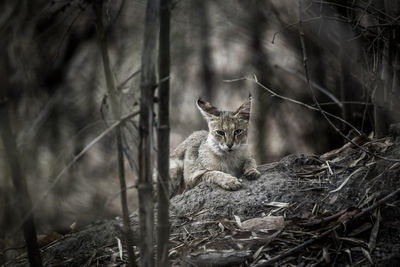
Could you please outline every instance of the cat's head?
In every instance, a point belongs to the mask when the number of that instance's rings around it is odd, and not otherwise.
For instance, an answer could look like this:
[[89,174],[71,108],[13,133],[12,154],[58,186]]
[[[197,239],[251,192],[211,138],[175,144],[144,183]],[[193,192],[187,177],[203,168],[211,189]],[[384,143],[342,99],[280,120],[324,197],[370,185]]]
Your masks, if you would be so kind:
[[226,152],[227,153],[237,150],[247,143],[247,136],[252,98],[250,96],[247,101],[240,106],[235,112],[223,111],[200,99],[197,102],[197,106],[208,124],[209,132],[208,142],[212,146],[214,150],[222,153]]

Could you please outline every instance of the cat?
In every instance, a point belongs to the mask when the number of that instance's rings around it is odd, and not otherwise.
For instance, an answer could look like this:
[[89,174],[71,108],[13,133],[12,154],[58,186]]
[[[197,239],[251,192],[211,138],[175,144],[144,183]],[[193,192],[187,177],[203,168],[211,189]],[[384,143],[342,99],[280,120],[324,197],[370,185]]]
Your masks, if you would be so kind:
[[176,148],[170,155],[170,177],[171,181],[170,194],[171,197],[190,189],[202,181],[214,183],[227,190],[238,190],[241,186],[241,180],[238,178],[243,176],[249,179],[257,179],[260,175],[256,163],[249,152],[247,142],[248,128],[252,99],[250,96],[247,101],[243,104],[234,112],[227,111],[223,111],[200,99],[197,100],[197,106],[204,118],[208,124],[209,131],[196,131],[180,144]]

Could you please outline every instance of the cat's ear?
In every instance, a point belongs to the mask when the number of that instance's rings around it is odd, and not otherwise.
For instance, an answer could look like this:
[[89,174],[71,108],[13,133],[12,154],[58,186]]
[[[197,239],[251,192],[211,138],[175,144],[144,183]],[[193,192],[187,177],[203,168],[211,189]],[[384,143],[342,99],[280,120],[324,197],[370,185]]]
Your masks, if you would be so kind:
[[236,110],[235,115],[236,116],[241,119],[248,121],[249,121],[250,117],[250,113],[252,101],[252,97],[250,95],[249,97],[245,103],[244,103]]
[[203,116],[207,121],[215,119],[220,116],[221,112],[219,109],[211,105],[211,104],[200,99],[198,99],[197,102],[197,106]]

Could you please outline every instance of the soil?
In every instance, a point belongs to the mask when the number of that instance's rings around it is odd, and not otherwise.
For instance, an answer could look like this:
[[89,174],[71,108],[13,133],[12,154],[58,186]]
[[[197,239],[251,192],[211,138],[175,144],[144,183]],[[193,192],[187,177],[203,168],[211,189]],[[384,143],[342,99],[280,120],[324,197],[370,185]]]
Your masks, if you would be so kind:
[[[374,156],[350,144],[346,144],[343,148],[319,156],[289,155],[278,162],[259,166],[262,176],[254,181],[243,180],[243,187],[237,191],[226,191],[213,184],[203,183],[188,191],[171,199],[171,241],[170,258],[173,266],[195,266],[198,253],[213,252],[215,257],[229,252],[238,255],[228,266],[256,266],[264,261],[308,240],[340,222],[338,216],[329,217],[339,212],[350,216],[359,212],[400,187],[399,172],[400,164]],[[343,231],[334,232],[330,238],[325,238],[301,251],[277,263],[277,266],[313,266],[317,265],[356,266],[400,266],[400,197],[396,196],[372,212],[353,222]],[[121,261],[117,239],[122,239],[120,233],[121,219],[109,221],[101,221],[94,223],[79,231],[59,237],[47,245],[42,246],[42,255],[45,266],[66,266],[123,265],[128,256],[124,253]],[[400,159],[400,141],[387,138],[375,141],[364,140],[354,140],[366,150],[384,157]],[[286,225],[283,229],[252,231],[239,228],[242,221],[267,216],[282,216]],[[25,253],[8,262],[5,266],[28,266]],[[130,217],[135,235],[135,242],[139,241],[138,216],[135,211]],[[199,265],[225,265],[217,260],[206,260]]]

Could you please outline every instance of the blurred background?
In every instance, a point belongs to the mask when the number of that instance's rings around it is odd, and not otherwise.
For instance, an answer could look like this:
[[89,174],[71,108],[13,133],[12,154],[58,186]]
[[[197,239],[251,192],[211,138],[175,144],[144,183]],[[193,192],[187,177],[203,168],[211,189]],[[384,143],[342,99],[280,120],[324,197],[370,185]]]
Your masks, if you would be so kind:
[[[374,94],[388,88],[384,74],[390,76],[390,88],[381,103],[390,105],[391,111],[396,110],[398,71],[397,36],[398,5],[395,1],[309,1],[280,0],[260,1],[221,0],[217,1],[176,0],[171,3],[171,149],[194,131],[207,128],[194,103],[200,97],[223,109],[234,110],[251,94],[254,98],[252,110],[249,143],[258,164],[273,162],[291,153],[320,154],[342,145],[344,140],[320,113],[274,96],[250,80],[227,81],[245,77],[255,78],[273,92],[314,106],[312,94],[307,86],[299,30],[303,31],[311,82],[315,95],[323,109],[347,121],[366,134],[370,134],[374,126],[373,109]],[[35,209],[35,217],[39,234],[45,234],[51,231],[68,232],[71,224],[76,223],[78,227],[99,219],[112,218],[120,214],[119,184],[117,174],[115,135],[110,134],[91,147],[88,152],[60,177],[57,176],[77,154],[112,123],[108,120],[105,81],[91,1],[77,0],[5,0],[0,2],[0,61],[0,90],[6,90],[10,103],[11,123]],[[130,76],[140,70],[144,19],[146,1],[138,0],[106,1],[106,19],[109,50],[114,77],[123,94],[124,115],[139,109],[139,75]],[[21,224],[15,208],[19,200],[13,191],[6,162],[7,153],[0,143],[0,248],[11,245]],[[131,212],[138,206],[135,188],[128,191]],[[137,117],[133,122],[131,148],[135,156]],[[134,185],[137,178],[127,162],[128,186]],[[351,136],[350,127],[337,120],[332,120],[337,128]]]

